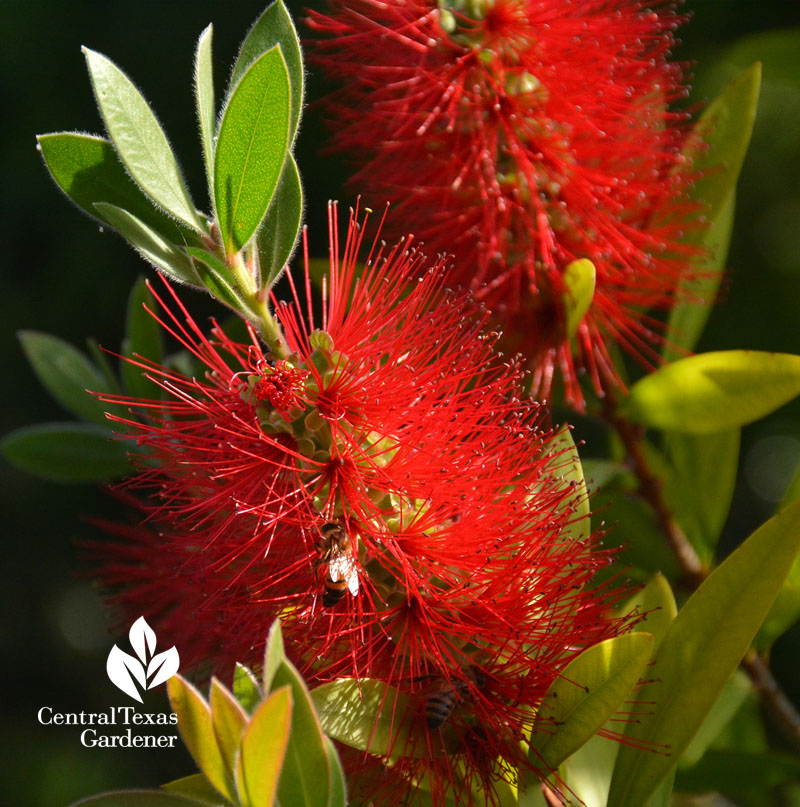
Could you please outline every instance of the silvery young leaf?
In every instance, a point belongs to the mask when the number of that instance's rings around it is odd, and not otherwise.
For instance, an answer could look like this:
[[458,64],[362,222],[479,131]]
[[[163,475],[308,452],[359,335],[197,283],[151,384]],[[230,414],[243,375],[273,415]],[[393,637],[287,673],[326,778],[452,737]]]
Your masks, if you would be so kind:
[[146,686],[145,669],[137,659],[121,650],[115,644],[108,655],[106,669],[110,680],[121,690],[139,702],[143,702],[135,683],[134,678],[144,690]]
[[308,690],[298,672],[288,660],[284,660],[275,672],[272,683],[273,689],[288,685],[291,689],[293,702],[291,729],[278,787],[278,799],[281,804],[301,804],[305,807],[327,807],[329,796],[330,764],[321,725],[314,710]]
[[566,266],[563,277],[565,288],[563,299],[566,316],[566,332],[569,337],[574,335],[583,319],[591,304],[595,288],[596,273],[594,264],[589,259],[580,259],[571,262]]
[[35,331],[20,331],[19,337],[23,350],[37,377],[53,398],[70,412],[78,417],[104,425],[108,424],[105,414],[105,405],[88,392],[106,392],[107,384],[103,374],[83,353],[58,337]]
[[61,482],[107,482],[119,479],[131,473],[132,469],[128,459],[128,444],[115,438],[110,429],[96,425],[66,422],[39,424],[18,429],[5,436],[0,443],[0,449],[7,460],[19,468],[43,478]]
[[214,733],[220,750],[231,789],[235,789],[234,774],[236,763],[236,756],[239,751],[243,734],[248,721],[248,716],[234,697],[216,678],[212,677],[209,698]]
[[257,705],[261,702],[264,694],[255,676],[250,669],[237,662],[234,673],[233,692],[235,697],[247,713],[252,713]]
[[47,168],[58,186],[71,201],[93,218],[102,221],[94,207],[95,202],[104,201],[129,211],[147,225],[172,242],[193,241],[194,231],[184,227],[160,211],[142,192],[129,176],[109,141],[99,136],[70,132],[62,132],[37,136],[37,142]]
[[178,728],[185,745],[200,770],[214,787],[232,803],[236,803],[236,795],[215,736],[210,708],[195,687],[179,675],[174,675],[166,682],[171,706],[178,717]]
[[209,24],[200,35],[197,46],[195,60],[195,73],[194,78],[197,113],[203,149],[204,159],[209,190],[209,197],[214,198],[211,188],[213,181],[214,139],[215,129],[215,100],[213,76],[212,47],[213,25]]
[[295,137],[303,105],[304,83],[304,71],[300,43],[292,19],[285,6],[283,0],[277,0],[270,4],[250,29],[241,46],[230,80],[230,88],[234,87],[249,66],[257,58],[277,44],[280,45],[287,67],[291,91],[290,141]]
[[258,706],[246,728],[237,762],[236,785],[242,803],[256,807],[269,807],[275,803],[275,795],[289,738],[293,702],[290,686],[276,690]]
[[214,296],[226,305],[247,316],[248,308],[241,299],[235,287],[235,282],[227,266],[214,256],[199,248],[188,248],[187,252],[194,260],[194,268],[203,286]]
[[129,640],[132,647],[143,664],[147,663],[147,659],[154,653],[157,641],[155,633],[146,621],[141,615],[132,625],[129,631]]
[[229,807],[229,803],[216,790],[200,772],[161,785],[161,789],[169,793],[184,797],[211,807]]
[[83,51],[98,106],[110,137],[121,160],[136,183],[160,207],[190,227],[202,232],[204,228],[192,202],[174,155],[164,132],[147,102],[127,76],[106,56],[84,47]]
[[159,791],[137,790],[128,790],[95,795],[73,803],[70,807],[208,807],[208,802],[174,793]]
[[289,152],[276,191],[257,237],[257,245],[261,270],[261,289],[270,289],[279,278],[295,247],[300,229],[303,211],[303,192],[299,174],[294,156]]
[[175,645],[167,650],[153,656],[147,668],[147,678],[154,676],[148,685],[148,689],[152,689],[167,680],[177,672],[179,667],[179,655]]
[[697,434],[717,432],[742,426],[765,416],[800,394],[800,356],[744,350],[733,350],[706,353],[686,358],[660,368],[634,384],[621,409],[631,419],[655,428]]
[[[714,570],[681,609],[662,642],[653,664],[648,670],[649,682],[637,691],[637,700],[653,704],[652,715],[643,715],[624,729],[629,742],[620,749],[611,784],[607,807],[641,807],[675,766],[680,756],[700,727],[747,650],[791,568],[800,547],[800,503],[796,503],[764,524]],[[669,746],[670,756],[654,754],[646,746],[652,742]]]
[[247,69],[230,96],[219,129],[214,162],[214,192],[218,220],[226,253],[231,256],[249,242],[263,220],[275,191],[287,155],[289,139],[290,90],[287,67],[278,45],[261,56]]
[[129,212],[105,202],[97,202],[94,206],[99,215],[122,235],[143,257],[174,280],[196,286],[202,286],[190,260],[182,250],[168,241]]
[[268,694],[271,689],[274,677],[281,665],[286,659],[284,648],[280,619],[276,619],[272,624],[269,630],[265,648],[264,662],[263,667],[263,691]]

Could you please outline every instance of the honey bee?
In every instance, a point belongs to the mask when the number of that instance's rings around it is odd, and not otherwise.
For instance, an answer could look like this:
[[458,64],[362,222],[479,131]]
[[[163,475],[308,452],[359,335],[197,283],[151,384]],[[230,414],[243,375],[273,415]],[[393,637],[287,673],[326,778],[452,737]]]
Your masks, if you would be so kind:
[[359,580],[351,540],[343,526],[336,522],[326,522],[321,529],[321,539],[317,545],[319,552],[319,564],[327,563],[322,602],[323,606],[327,608],[333,607],[342,600],[347,590],[354,596],[358,595],[359,587]]
[[450,717],[458,703],[472,684],[475,688],[480,689],[484,686],[485,678],[479,669],[472,664],[464,670],[467,680],[453,681],[441,676],[435,676],[426,696],[425,707],[425,717],[428,728],[435,730],[445,724]]

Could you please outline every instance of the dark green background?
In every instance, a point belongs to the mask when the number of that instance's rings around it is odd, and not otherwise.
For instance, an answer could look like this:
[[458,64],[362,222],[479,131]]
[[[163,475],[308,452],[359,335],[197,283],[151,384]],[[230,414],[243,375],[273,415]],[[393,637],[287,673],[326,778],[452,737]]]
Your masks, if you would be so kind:
[[[2,35],[0,74],[3,204],[0,240],[3,279],[0,348],[5,382],[0,433],[33,422],[66,418],[40,387],[25,364],[14,334],[23,327],[51,332],[80,345],[88,334],[114,350],[120,343],[127,292],[144,265],[124,243],[74,210],[52,185],[35,150],[34,134],[62,130],[101,131],[80,51],[82,43],[107,54],[132,76],[160,116],[193,189],[202,188],[202,166],[191,91],[193,49],[196,38],[210,20],[215,24],[215,56],[219,93],[241,36],[262,8],[258,3],[170,2],[57,2],[0,0]],[[109,499],[90,486],[61,486],[31,479],[0,461],[0,494],[3,498],[3,578],[0,628],[6,677],[0,733],[4,801],[10,804],[53,807],[107,788],[153,785],[194,770],[185,751],[105,750],[81,748],[76,729],[38,725],[35,711],[46,704],[60,711],[97,711],[123,702],[105,675],[105,658],[112,642],[89,582],[81,579],[73,542],[91,533],[81,516],[114,511]],[[755,139],[743,173],[726,297],[714,312],[700,349],[739,348],[800,352],[800,33],[759,35],[800,25],[800,6],[792,0],[689,0],[686,6],[695,16],[683,29],[679,57],[695,63],[695,100],[708,100],[726,80],[757,57],[765,61],[765,84]],[[794,404],[746,430],[740,485],[724,541],[730,546],[768,516],[800,457],[800,406]],[[324,255],[325,203],[328,197],[350,202],[340,185],[347,171],[337,160],[317,155],[326,137],[319,113],[312,109],[304,118],[298,152],[314,249]],[[796,700],[800,701],[798,630],[776,646],[773,663]],[[166,710],[166,701],[151,694],[146,711]],[[320,82],[311,75],[309,95],[319,96]],[[197,297],[199,312],[215,310]],[[740,37],[751,37],[749,44],[733,45]],[[307,5],[289,1],[293,12]],[[195,202],[206,204],[195,189]]]

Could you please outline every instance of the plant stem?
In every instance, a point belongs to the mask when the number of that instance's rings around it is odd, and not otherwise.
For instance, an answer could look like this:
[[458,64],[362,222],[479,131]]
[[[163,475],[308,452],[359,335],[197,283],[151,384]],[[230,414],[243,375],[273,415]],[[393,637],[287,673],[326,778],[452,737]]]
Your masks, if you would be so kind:
[[[640,496],[650,505],[656,517],[659,527],[672,551],[684,576],[683,581],[693,590],[699,587],[711,572],[701,561],[685,534],[675,520],[663,494],[663,484],[650,468],[643,446],[644,428],[631,423],[620,415],[614,390],[615,379],[601,370],[606,393],[603,402],[603,418],[615,429],[623,444],[629,459],[631,468],[638,480]],[[788,741],[800,752],[800,713],[785,694],[771,672],[767,663],[751,648],[740,665],[749,677],[763,704]]]

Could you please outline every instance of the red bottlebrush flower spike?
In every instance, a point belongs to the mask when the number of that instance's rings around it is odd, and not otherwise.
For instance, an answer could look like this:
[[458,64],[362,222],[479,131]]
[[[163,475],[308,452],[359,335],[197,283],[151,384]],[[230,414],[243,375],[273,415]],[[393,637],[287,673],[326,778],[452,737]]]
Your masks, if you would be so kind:
[[[311,43],[312,57],[345,85],[328,100],[335,148],[364,157],[353,183],[369,191],[374,201],[392,201],[394,225],[416,234],[430,252],[455,255],[455,279],[484,301],[504,328],[507,346],[525,351],[540,396],[548,394],[555,373],[561,374],[568,402],[580,407],[584,402],[577,376],[587,369],[598,394],[608,379],[618,379],[608,350],[614,342],[646,364],[657,361],[658,327],[644,312],[670,306],[692,250],[679,242],[695,211],[685,196],[689,182],[681,154],[685,116],[668,111],[669,104],[684,96],[681,66],[667,61],[679,17],[671,6],[645,0],[328,0],[329,13],[310,12],[309,24],[329,38]],[[593,302],[574,334],[568,333],[564,303],[566,266],[584,257],[595,264],[596,284]]]
[[[165,392],[165,400],[108,399],[141,415],[121,421],[144,449],[139,473],[123,486],[147,513],[147,523],[137,528],[111,528],[118,540],[92,546],[102,580],[126,618],[142,614],[180,651],[185,667],[206,663],[223,674],[236,662],[258,660],[269,625],[280,616],[287,650],[313,687],[342,677],[373,678],[393,688],[413,727],[394,749],[392,778],[405,786],[428,776],[437,805],[449,793],[493,803],[502,772],[501,760],[528,766],[519,742],[550,683],[580,650],[625,629],[625,623],[604,616],[615,595],[591,588],[592,574],[612,560],[589,535],[577,535],[580,493],[564,479],[571,459],[537,423],[538,404],[522,397],[522,372],[517,362],[501,362],[493,350],[496,337],[481,331],[487,315],[468,297],[443,290],[440,263],[421,275],[422,259],[408,240],[391,249],[375,245],[360,276],[356,258],[364,232],[353,216],[341,255],[334,216],[329,282],[323,286],[322,329],[315,329],[311,301],[276,306],[290,354],[279,359],[266,355],[253,331],[249,344],[235,342],[216,326],[207,338],[170,289],[158,320],[193,356],[201,368],[192,376],[142,361],[142,367]],[[359,755],[353,766],[370,766]]]

